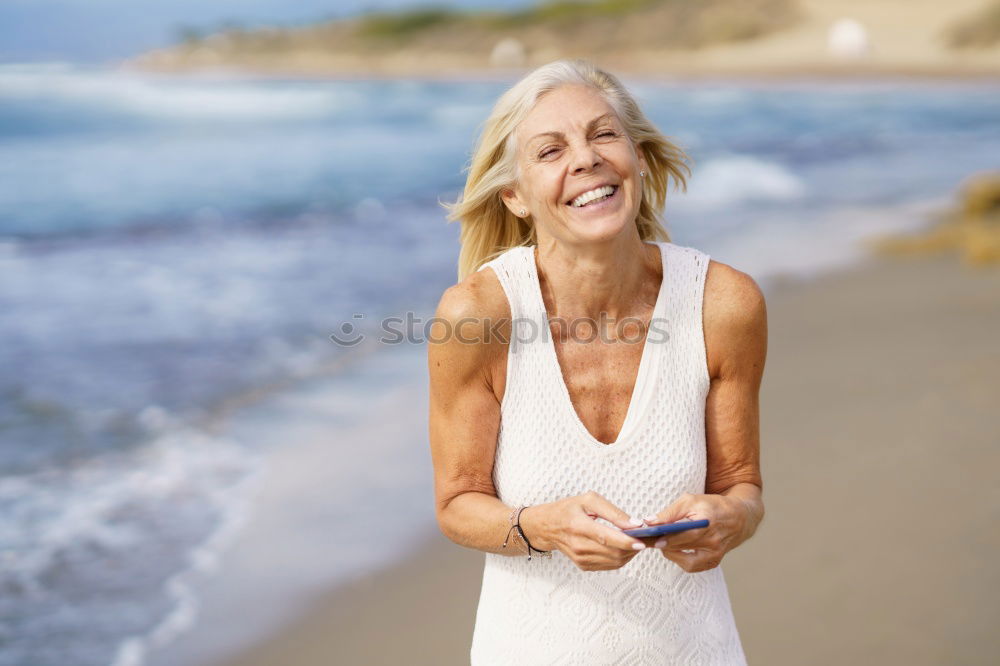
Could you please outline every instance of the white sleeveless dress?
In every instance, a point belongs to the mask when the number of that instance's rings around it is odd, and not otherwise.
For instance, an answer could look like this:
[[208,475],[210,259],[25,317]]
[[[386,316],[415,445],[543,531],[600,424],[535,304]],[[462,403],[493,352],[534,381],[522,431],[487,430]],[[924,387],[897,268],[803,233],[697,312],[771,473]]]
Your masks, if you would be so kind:
[[[659,512],[685,492],[704,494],[706,470],[705,400],[710,387],[702,325],[702,301],[709,256],[698,250],[665,242],[649,242],[660,247],[664,273],[654,311],[657,324],[649,327],[632,398],[618,440],[606,445],[591,435],[575,412],[560,369],[548,326],[532,246],[514,247],[482,266],[494,269],[510,303],[513,321],[524,320],[511,335],[493,478],[499,499],[510,506],[541,504],[594,490],[630,515],[640,517]],[[655,665],[729,666],[746,664],[721,566],[690,574],[650,547],[615,571],[583,571],[557,549],[550,558],[487,554],[470,654],[472,666],[599,665]]]

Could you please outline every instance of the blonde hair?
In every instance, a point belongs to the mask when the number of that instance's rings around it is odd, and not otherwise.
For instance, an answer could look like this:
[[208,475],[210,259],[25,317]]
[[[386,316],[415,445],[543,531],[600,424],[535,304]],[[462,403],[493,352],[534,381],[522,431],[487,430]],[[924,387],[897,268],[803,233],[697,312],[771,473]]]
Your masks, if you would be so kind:
[[526,75],[501,95],[483,124],[469,163],[467,181],[461,198],[453,203],[438,202],[449,211],[448,221],[461,221],[458,281],[477,270],[486,262],[513,247],[537,244],[534,225],[512,213],[500,198],[501,191],[515,186],[518,176],[515,130],[542,96],[563,85],[574,84],[589,86],[601,94],[614,110],[636,148],[646,159],[649,172],[643,180],[643,193],[636,223],[641,240],[671,240],[659,217],[665,203],[670,177],[685,191],[690,170],[686,153],[657,130],[641,111],[636,101],[616,77],[584,59],[560,59],[541,66]]

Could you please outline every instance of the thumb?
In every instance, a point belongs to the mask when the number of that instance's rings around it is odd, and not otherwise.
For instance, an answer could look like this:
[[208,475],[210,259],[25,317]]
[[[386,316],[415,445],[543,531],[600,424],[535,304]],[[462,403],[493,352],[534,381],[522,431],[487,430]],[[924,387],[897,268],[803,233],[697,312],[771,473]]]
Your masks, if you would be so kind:
[[628,529],[637,527],[642,525],[642,521],[637,518],[633,518],[602,496],[594,491],[590,491],[582,496],[581,508],[590,516],[596,516],[604,519],[621,529]]
[[688,515],[690,500],[694,497],[689,493],[684,493],[666,508],[659,513],[644,517],[647,524],[660,524],[676,522],[684,518]]

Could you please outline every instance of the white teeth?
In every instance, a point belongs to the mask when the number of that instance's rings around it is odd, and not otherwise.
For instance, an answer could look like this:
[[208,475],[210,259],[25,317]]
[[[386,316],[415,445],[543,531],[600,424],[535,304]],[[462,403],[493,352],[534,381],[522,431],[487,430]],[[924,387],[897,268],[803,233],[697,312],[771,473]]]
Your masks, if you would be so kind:
[[571,202],[571,205],[575,207],[581,207],[594,200],[614,193],[615,189],[613,186],[603,186],[582,194]]

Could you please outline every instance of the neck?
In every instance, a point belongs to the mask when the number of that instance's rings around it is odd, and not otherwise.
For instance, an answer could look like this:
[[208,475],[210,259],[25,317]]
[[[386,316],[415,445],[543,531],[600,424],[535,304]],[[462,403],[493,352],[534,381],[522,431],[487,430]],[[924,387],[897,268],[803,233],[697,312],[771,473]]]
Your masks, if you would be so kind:
[[612,319],[620,319],[634,314],[655,303],[657,281],[652,279],[660,274],[660,262],[656,258],[655,247],[642,241],[637,233],[627,236],[618,236],[606,242],[569,245],[551,238],[539,238],[535,256],[543,295],[550,317],[599,319],[602,312]]

